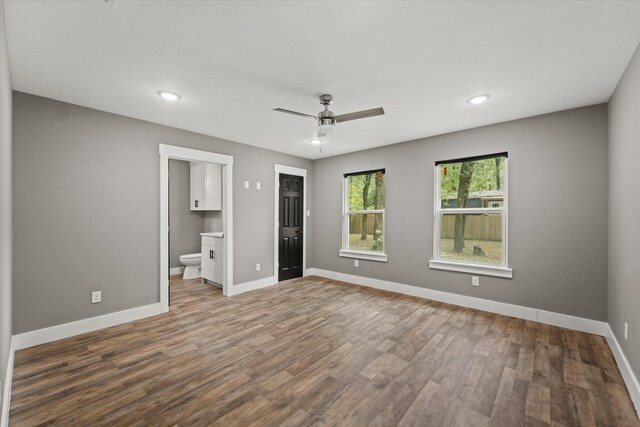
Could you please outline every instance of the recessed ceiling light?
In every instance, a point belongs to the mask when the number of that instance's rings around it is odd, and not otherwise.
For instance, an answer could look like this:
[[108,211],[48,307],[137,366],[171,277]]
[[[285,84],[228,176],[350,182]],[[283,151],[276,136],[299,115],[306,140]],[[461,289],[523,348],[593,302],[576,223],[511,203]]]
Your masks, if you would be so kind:
[[482,95],[477,95],[472,97],[467,100],[468,103],[477,105],[485,102],[489,99],[490,95],[486,94],[480,94]]
[[321,140],[317,138],[313,138],[309,140],[310,143],[314,145],[317,145],[321,143]]
[[179,94],[167,91],[158,91],[157,94],[161,97],[165,99],[165,100],[174,101],[181,99],[181,97]]

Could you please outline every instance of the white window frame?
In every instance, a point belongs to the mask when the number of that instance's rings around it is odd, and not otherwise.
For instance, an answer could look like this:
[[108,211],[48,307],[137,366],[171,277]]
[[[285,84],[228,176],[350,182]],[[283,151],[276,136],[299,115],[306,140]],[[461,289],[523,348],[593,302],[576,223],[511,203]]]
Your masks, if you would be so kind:
[[[429,267],[432,269],[444,270],[467,273],[508,278],[513,278],[513,272],[508,263],[508,187],[509,183],[508,174],[508,156],[504,155],[504,169],[503,186],[504,190],[503,205],[501,208],[441,208],[440,185],[440,177],[439,168],[441,164],[434,165],[434,229],[433,256],[429,263]],[[443,214],[459,214],[457,213],[474,214],[493,214],[498,213],[502,214],[503,260],[502,265],[477,263],[440,258],[440,220]],[[494,156],[496,157],[501,156],[502,152]]]
[[[342,246],[338,253],[340,257],[359,259],[382,262],[387,262],[388,258],[386,251],[386,216],[385,212],[386,208],[386,170],[385,173],[385,209],[363,210],[349,210],[349,177],[359,173],[348,173],[343,176],[342,230]],[[349,249],[349,216],[356,214],[383,214],[383,252],[367,251],[361,251]],[[374,169],[370,172],[384,171],[384,167],[378,169]]]

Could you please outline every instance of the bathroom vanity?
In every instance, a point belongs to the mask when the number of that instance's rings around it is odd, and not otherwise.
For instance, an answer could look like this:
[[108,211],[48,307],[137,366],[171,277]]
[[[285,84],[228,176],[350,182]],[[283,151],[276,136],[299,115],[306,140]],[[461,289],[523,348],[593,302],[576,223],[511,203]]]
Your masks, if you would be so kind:
[[222,287],[223,283],[224,263],[224,234],[221,232],[214,232],[210,233],[201,233],[202,242],[201,251],[202,256],[201,275],[204,281],[210,282],[215,285]]

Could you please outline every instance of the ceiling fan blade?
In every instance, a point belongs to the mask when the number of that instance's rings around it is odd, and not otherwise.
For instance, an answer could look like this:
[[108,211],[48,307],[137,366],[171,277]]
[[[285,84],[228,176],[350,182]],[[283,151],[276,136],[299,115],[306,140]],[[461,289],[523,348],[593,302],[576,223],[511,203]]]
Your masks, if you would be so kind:
[[381,107],[377,108],[350,113],[334,116],[337,123],[353,120],[360,119],[377,116],[385,114],[384,109]]
[[274,111],[291,114],[304,117],[308,117],[313,118],[317,120],[318,118],[315,116],[290,110],[279,108],[275,108]]

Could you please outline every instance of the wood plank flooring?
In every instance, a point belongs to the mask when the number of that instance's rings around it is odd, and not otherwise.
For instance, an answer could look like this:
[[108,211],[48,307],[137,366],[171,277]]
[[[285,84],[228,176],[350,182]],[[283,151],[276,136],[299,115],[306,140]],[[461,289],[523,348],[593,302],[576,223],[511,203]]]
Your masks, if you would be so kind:
[[172,280],[170,313],[16,352],[9,425],[122,426],[162,425],[281,426],[335,425],[352,426],[578,426],[640,426],[620,373],[604,338],[546,325],[314,277],[309,277],[226,299],[219,289],[193,281]]

